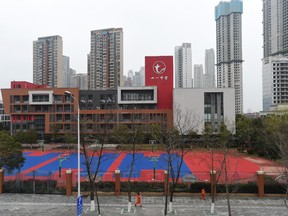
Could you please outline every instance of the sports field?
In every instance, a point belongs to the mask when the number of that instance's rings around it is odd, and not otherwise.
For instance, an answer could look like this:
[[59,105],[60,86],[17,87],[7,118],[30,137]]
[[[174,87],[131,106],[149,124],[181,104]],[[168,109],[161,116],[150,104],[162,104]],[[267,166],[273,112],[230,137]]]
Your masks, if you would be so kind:
[[[73,151],[62,151],[48,150],[44,152],[37,150],[28,150],[23,152],[26,159],[24,166],[20,170],[16,170],[11,174],[5,174],[5,180],[13,179],[20,174],[22,179],[36,178],[41,179],[47,178],[48,177],[57,180],[65,177],[65,173],[67,169],[72,169],[73,181],[76,182],[77,176],[77,152]],[[164,170],[167,170],[167,154],[162,151],[142,151],[135,154],[135,164],[132,173],[132,181],[163,181],[164,177]],[[180,180],[185,181],[186,177],[193,178],[197,181],[208,181],[212,165],[211,156],[209,153],[201,151],[191,151],[186,154],[184,158],[184,162],[181,169]],[[127,180],[131,166],[132,156],[130,152],[112,152],[106,151],[103,156],[98,176],[101,177],[101,181],[113,181],[115,170],[118,169],[121,171],[121,178],[123,181]],[[255,177],[256,171],[260,169],[257,163],[240,156],[236,153],[231,152],[227,157],[228,178],[232,181],[247,180]],[[219,171],[223,165],[223,154],[217,152],[214,156],[214,170]],[[87,177],[87,170],[84,164],[84,156],[81,154],[81,181],[85,181]],[[181,160],[178,154],[174,153],[172,156],[174,170],[176,171]],[[59,175],[59,167],[61,167],[61,175]]]

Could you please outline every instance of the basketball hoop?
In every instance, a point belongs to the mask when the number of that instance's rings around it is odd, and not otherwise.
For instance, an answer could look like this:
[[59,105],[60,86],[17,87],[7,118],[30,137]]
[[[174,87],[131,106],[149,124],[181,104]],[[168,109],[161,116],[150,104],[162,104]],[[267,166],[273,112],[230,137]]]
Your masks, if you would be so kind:
[[154,162],[159,160],[159,156],[148,156],[150,157],[150,161],[153,161]]

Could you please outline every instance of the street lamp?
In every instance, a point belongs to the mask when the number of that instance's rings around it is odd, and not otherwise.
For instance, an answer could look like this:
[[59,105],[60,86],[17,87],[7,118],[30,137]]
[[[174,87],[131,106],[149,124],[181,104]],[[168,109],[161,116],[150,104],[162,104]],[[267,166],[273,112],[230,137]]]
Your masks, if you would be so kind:
[[80,197],[80,112],[79,101],[74,97],[70,91],[65,91],[65,93],[70,95],[75,101],[76,99],[78,109],[77,110],[78,112],[77,116],[78,122],[77,129],[78,145],[77,158],[78,156],[78,197]]
[[151,156],[151,161],[155,162],[154,163],[153,172],[153,180],[156,180],[156,164],[158,160],[159,157],[157,156]]

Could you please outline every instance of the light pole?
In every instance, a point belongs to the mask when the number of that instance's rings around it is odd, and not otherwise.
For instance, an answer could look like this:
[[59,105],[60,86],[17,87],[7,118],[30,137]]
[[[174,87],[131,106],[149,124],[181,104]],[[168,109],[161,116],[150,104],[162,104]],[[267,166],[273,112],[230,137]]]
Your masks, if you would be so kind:
[[77,105],[77,118],[78,122],[77,127],[77,132],[78,148],[77,154],[78,164],[77,162],[78,166],[78,197],[80,197],[80,112],[79,101],[74,97],[70,91],[65,91],[65,93],[70,95],[75,101],[76,99]]
[[153,180],[156,180],[156,164],[158,160],[158,156],[151,156],[151,161],[155,162],[154,163],[153,172]]

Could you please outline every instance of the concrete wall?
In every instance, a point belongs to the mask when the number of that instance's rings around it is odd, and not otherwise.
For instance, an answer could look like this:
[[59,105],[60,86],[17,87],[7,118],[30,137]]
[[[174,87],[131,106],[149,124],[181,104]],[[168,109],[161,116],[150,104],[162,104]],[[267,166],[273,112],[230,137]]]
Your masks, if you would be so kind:
[[[202,89],[198,89],[192,88],[190,89],[186,88],[178,89],[174,89],[173,94],[173,98],[174,104],[173,102],[174,109],[173,113],[174,119],[174,125],[177,126],[177,118],[177,113],[179,109],[181,110],[183,115],[186,115],[188,111],[192,120],[192,128],[195,128],[198,134],[202,134],[204,127],[204,93],[223,93],[223,103],[224,117],[224,121],[228,128],[231,132],[235,133],[235,94],[233,88],[220,88]],[[187,124],[187,118],[182,118],[182,124]]]

